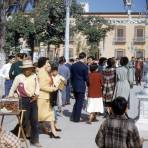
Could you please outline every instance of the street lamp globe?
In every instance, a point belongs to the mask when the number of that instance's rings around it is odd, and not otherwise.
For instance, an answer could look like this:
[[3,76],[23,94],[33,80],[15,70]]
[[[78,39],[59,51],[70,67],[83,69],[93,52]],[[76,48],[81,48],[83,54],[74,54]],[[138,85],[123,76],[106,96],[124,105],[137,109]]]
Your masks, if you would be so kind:
[[123,0],[124,5],[127,10],[129,18],[130,20],[131,18],[131,9],[133,1],[134,0]]

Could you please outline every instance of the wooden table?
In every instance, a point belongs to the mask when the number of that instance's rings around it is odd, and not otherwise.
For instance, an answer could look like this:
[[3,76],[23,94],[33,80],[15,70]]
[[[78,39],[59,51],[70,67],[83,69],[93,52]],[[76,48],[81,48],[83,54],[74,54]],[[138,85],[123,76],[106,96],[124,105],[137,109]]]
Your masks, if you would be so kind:
[[23,126],[22,124],[25,110],[18,110],[20,111],[7,113],[0,112],[0,116],[2,116],[1,123],[1,128],[3,125],[4,117],[7,116],[16,116],[18,120],[19,128],[18,134],[18,138],[20,138],[21,132],[23,137],[23,138],[25,142],[26,147],[28,148],[28,146],[26,138],[24,131]]

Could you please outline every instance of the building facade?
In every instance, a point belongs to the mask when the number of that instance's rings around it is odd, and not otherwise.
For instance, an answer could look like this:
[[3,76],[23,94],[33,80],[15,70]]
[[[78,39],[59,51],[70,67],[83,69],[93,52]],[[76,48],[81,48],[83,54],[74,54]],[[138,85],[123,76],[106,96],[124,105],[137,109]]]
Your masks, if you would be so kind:
[[[127,13],[123,12],[120,13],[118,12],[114,13],[84,13],[83,15],[87,17],[88,16],[95,16],[102,17],[106,20],[107,20],[109,24],[113,25],[113,29],[109,32],[107,34],[104,40],[101,41],[98,49],[101,57],[108,57],[106,58],[112,57],[116,57],[114,58],[119,59],[123,56],[127,56],[130,60],[131,57],[142,58],[148,58],[148,17],[147,19],[145,15],[139,15],[139,13],[132,13],[130,17],[129,17]],[[87,42],[86,36],[83,36],[81,32],[73,37],[70,36],[70,44],[69,48],[70,58],[76,58],[81,51],[83,51],[87,53],[88,49],[90,48]],[[53,46],[50,47],[50,58],[52,57],[56,57],[63,56],[64,50],[64,45],[61,45],[57,48]],[[47,52],[47,46],[46,48],[45,52],[46,50]]]
[[122,13],[115,12],[117,13],[86,13],[83,15],[88,16],[95,16],[102,17],[106,20],[107,20],[109,24],[113,25],[113,30],[112,30],[109,32],[107,34],[104,40],[100,42],[100,46],[99,47],[101,55],[99,56],[110,57],[115,57],[116,59],[120,59],[120,57],[125,56],[129,57],[129,58],[133,57],[140,58],[148,58],[148,18],[144,15],[145,14],[141,15],[138,13],[132,13],[130,17],[129,17],[127,13],[121,12]]

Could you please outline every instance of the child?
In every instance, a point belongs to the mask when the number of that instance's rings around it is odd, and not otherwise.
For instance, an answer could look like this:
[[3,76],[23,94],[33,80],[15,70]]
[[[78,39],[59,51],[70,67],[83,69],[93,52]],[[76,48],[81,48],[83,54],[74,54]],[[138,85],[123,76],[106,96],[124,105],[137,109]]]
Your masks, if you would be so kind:
[[109,116],[102,124],[97,134],[95,141],[99,148],[141,148],[142,146],[142,142],[140,139],[138,130],[135,124],[135,122],[130,119],[127,118],[125,114],[127,110],[127,102],[125,98],[121,97],[118,97],[114,100],[113,100],[111,109],[112,115]]
[[41,147],[41,145],[39,143],[38,123],[38,115],[37,100],[39,93],[39,88],[38,79],[36,75],[36,74],[33,73],[34,69],[34,68],[33,64],[31,60],[24,60],[23,62],[23,66],[20,66],[21,69],[22,67],[23,73],[15,77],[14,81],[9,94],[9,97],[13,97],[16,90],[20,97],[21,110],[22,109],[27,111],[24,113],[23,128],[26,130],[30,121],[31,126],[31,130],[30,141],[32,145],[37,147]]
[[58,67],[54,66],[52,66],[51,73],[53,81],[54,86],[58,88],[58,91],[54,92],[54,101],[55,103],[54,104],[58,103],[58,107],[61,112],[62,110],[62,92],[61,92],[63,88],[64,90],[64,86],[66,83],[66,81],[64,77],[59,74],[58,73]]
[[103,84],[102,80],[102,76],[101,74],[97,72],[98,66],[96,63],[94,63],[90,65],[90,71],[88,81],[88,101],[87,112],[90,113],[88,122],[90,125],[92,121],[96,119],[96,113],[98,112],[103,113],[103,108],[102,91],[102,82]]
[[18,137],[17,137],[13,134],[10,132],[8,132],[4,130],[0,127],[0,148],[11,148],[9,147],[14,148],[21,148],[21,143]]

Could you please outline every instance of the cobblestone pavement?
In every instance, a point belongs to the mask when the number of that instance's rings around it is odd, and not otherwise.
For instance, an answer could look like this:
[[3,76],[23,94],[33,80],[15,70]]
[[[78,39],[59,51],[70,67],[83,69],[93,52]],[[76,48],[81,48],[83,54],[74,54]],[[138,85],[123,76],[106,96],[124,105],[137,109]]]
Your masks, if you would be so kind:
[[[60,113],[58,119],[58,124],[59,126],[62,130],[61,134],[60,132],[61,139],[52,139],[47,135],[40,135],[40,142],[43,147],[44,148],[98,148],[96,147],[94,139],[100,125],[104,119],[102,117],[98,117],[98,119],[99,121],[94,123],[91,125],[86,124],[86,122],[76,123],[71,122],[69,121],[69,117],[71,113],[72,107],[73,106],[71,105],[64,107],[64,115],[60,115]],[[138,112],[138,101],[136,98],[135,93],[141,90],[143,88],[139,86],[134,86],[134,87],[131,91],[131,96],[130,105],[129,116],[133,118],[137,116]],[[16,119],[15,117],[7,117],[4,121],[4,126],[7,130],[11,130],[15,125],[17,120]],[[148,137],[148,132],[141,131],[141,135],[145,137],[143,138]],[[144,144],[143,148],[148,148],[148,142],[144,142]],[[83,111],[83,115],[86,119],[86,113],[87,112]],[[34,148],[31,146],[29,146],[29,148]],[[74,102],[72,99],[72,105],[73,103]]]

